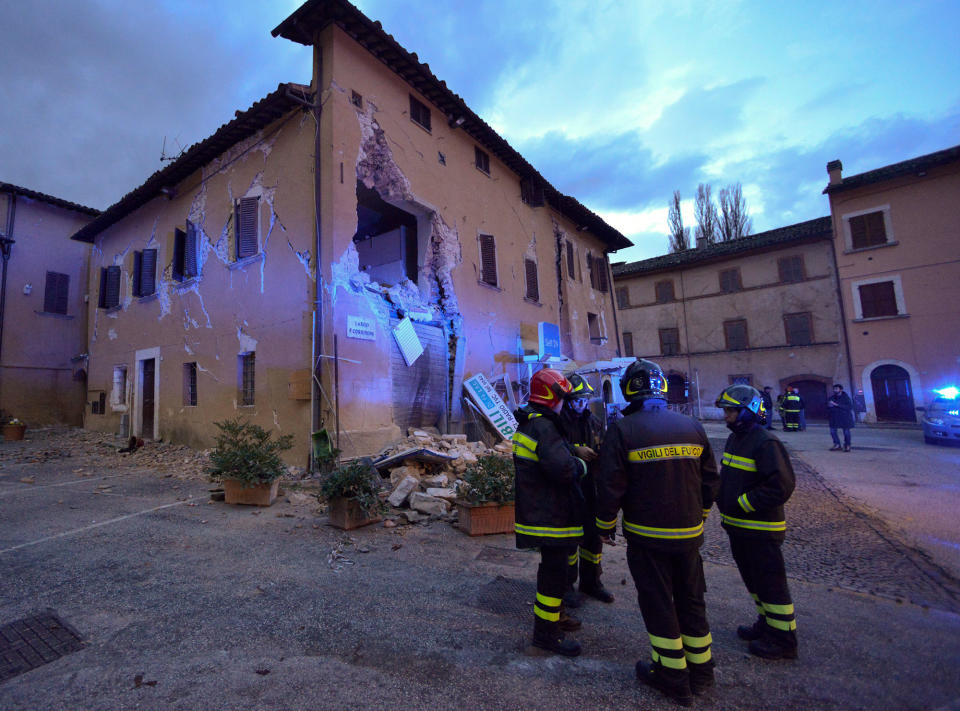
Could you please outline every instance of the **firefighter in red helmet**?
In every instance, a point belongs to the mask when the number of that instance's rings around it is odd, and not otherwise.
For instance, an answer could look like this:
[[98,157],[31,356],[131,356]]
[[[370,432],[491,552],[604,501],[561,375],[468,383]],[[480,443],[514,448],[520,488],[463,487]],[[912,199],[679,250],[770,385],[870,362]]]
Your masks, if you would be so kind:
[[557,370],[543,369],[531,376],[529,402],[515,412],[519,427],[513,438],[513,452],[515,471],[516,544],[518,548],[539,548],[541,559],[537,574],[533,645],[566,656],[579,656],[581,644],[564,636],[564,631],[579,628],[579,622],[563,614],[562,600],[566,587],[568,558],[575,552],[583,534],[581,521],[583,505],[580,480],[586,473],[586,463],[575,456],[561,433],[559,414],[572,385]]
[[580,592],[603,602],[612,603],[615,597],[603,585],[600,579],[603,544],[595,524],[596,510],[596,492],[595,477],[596,461],[600,450],[601,424],[597,417],[590,411],[589,402],[595,392],[587,380],[575,372],[568,377],[572,390],[567,396],[560,417],[564,435],[574,449],[574,453],[587,463],[588,473],[581,483],[581,488],[584,495],[585,509],[583,521],[584,537],[569,561],[568,586],[568,597],[577,598],[572,587],[579,577]]
[[652,649],[652,663],[636,662],[636,678],[683,704],[690,704],[693,693],[702,693],[714,685],[712,642],[704,602],[705,583],[699,550],[703,541],[704,519],[714,500],[719,483],[716,463],[703,427],[693,418],[668,410],[666,399],[667,383],[658,364],[640,358],[629,365],[619,383],[628,404],[623,418],[610,425],[601,448],[597,481],[597,526],[601,533],[613,535],[619,509],[623,511],[622,528],[627,544],[627,560],[638,594],[638,600]]

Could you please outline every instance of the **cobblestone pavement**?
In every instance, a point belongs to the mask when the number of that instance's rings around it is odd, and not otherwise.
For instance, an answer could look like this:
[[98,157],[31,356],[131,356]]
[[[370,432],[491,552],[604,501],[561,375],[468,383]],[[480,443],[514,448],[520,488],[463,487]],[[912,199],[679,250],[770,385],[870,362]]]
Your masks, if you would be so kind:
[[[798,458],[791,457],[798,485],[786,508],[787,534],[783,549],[788,577],[801,580],[960,613],[960,582],[931,560],[922,550],[911,546],[879,518],[868,513],[856,502],[831,485],[818,473]],[[702,553],[704,559],[717,564],[734,565],[725,534],[715,510],[708,520],[706,540]],[[723,449],[724,439],[711,439],[711,444],[718,458]]]

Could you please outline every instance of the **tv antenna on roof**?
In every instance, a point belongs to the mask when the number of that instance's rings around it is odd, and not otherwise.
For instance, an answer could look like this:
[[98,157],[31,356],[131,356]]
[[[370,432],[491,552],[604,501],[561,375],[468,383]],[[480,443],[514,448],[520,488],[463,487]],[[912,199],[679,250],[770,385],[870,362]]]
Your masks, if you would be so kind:
[[168,161],[172,161],[176,160],[182,156],[186,152],[180,145],[178,140],[174,139],[177,144],[180,152],[175,155],[168,155],[165,150],[166,144],[166,138],[164,135],[161,151],[161,156],[160,158],[161,162]]

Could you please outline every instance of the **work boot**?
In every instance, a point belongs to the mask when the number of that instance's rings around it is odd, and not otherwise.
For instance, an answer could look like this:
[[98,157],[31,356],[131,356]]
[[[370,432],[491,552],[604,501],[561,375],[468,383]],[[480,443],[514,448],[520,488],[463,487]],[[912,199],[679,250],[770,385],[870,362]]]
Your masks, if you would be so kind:
[[536,618],[533,639],[533,646],[555,653],[570,657],[578,656],[581,651],[581,645],[575,640],[566,638],[556,622],[549,622]]
[[737,636],[746,641],[751,641],[759,639],[763,636],[766,626],[765,617],[758,614],[757,620],[751,625],[742,625],[737,627]]
[[580,629],[582,625],[581,621],[578,619],[569,615],[564,609],[561,609],[558,624],[561,631],[574,631]]
[[582,581],[579,588],[581,593],[605,603],[610,603],[614,602],[614,595],[605,588],[598,579],[594,585],[585,585]]
[[582,605],[583,597],[575,589],[572,584],[562,598],[563,606],[574,609],[578,608]]
[[831,447],[831,451],[838,451],[842,449],[841,445],[839,444],[835,444]]
[[691,706],[693,702],[693,694],[691,690],[689,679],[686,675],[680,677],[680,681],[672,681],[664,678],[660,665],[647,663],[641,660],[636,663],[635,672],[638,680],[656,689],[682,706]]
[[786,659],[796,659],[798,655],[796,639],[794,634],[792,644],[786,640],[780,640],[769,634],[766,634],[758,639],[751,641],[748,647],[749,652],[754,655],[762,658],[771,660]]
[[696,695],[702,695],[715,686],[714,666],[714,662],[711,660],[702,664],[688,663],[690,685],[692,692]]
[[851,446],[849,445],[845,445],[843,449],[844,452],[850,452],[851,450]]

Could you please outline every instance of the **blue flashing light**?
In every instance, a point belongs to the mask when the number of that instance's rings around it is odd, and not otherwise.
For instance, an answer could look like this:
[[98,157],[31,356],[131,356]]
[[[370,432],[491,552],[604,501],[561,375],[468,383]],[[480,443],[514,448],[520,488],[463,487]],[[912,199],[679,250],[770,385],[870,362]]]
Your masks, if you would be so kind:
[[939,395],[948,399],[957,399],[958,395],[960,395],[960,389],[954,386],[944,388],[934,391]]

